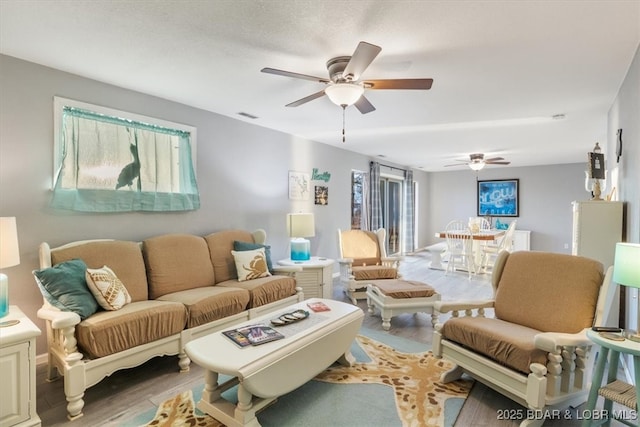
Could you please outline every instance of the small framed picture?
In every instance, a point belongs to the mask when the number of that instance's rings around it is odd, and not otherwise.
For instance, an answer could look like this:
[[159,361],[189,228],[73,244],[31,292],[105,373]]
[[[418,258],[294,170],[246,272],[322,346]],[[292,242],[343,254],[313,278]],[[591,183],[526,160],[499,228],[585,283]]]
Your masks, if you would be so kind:
[[315,186],[315,204],[318,205],[328,205],[328,187],[324,186]]

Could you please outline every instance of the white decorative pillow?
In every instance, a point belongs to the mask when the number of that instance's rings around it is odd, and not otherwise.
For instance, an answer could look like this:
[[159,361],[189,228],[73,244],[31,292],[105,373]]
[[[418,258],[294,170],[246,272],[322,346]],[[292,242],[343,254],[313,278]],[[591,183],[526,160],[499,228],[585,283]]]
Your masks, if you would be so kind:
[[244,251],[231,251],[235,261],[239,281],[244,281],[264,277],[271,276],[267,266],[266,257],[264,248],[259,248],[259,249]]
[[131,298],[124,284],[120,281],[112,270],[106,266],[99,269],[91,269],[87,268],[86,275],[86,281],[88,286],[98,303],[103,309],[111,311],[119,310],[126,304],[131,303]]

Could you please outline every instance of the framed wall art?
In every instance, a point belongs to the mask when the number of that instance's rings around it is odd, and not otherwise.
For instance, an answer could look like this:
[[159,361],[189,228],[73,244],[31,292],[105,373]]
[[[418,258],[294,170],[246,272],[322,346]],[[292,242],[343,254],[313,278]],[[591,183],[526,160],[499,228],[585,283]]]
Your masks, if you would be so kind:
[[477,212],[478,216],[486,216],[497,217],[501,216],[508,217],[519,217],[519,179],[506,179],[504,180],[479,180],[477,183]]
[[308,173],[299,172],[293,171],[289,171],[289,199],[294,200],[308,200],[310,192],[310,177]]
[[326,186],[315,186],[315,204],[318,205],[328,205],[328,187]]

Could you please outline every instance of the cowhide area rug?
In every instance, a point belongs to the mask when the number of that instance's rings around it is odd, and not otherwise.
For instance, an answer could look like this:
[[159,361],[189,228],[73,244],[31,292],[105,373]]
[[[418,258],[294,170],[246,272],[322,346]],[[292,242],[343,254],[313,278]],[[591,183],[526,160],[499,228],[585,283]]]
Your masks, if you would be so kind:
[[[258,420],[264,426],[302,425],[300,419],[307,426],[318,426],[357,425],[356,419],[364,425],[439,426],[452,425],[473,384],[473,380],[461,380],[446,384],[439,383],[440,374],[451,367],[450,363],[434,357],[431,351],[408,353],[397,350],[391,346],[363,335],[357,335],[356,343],[369,360],[355,363],[352,367],[333,365],[317,376],[311,383],[331,384],[326,394],[333,395],[327,398],[342,401],[354,398],[353,407],[346,402],[342,402],[354,410],[350,417],[350,424],[341,424],[339,420],[333,418],[340,409],[333,404],[323,409],[313,407],[315,402],[322,402],[316,389],[310,391],[304,386],[282,397],[258,414]],[[195,409],[194,391],[188,390],[162,403],[158,408],[153,420],[144,425],[150,426],[223,426],[219,422]],[[397,413],[392,415],[397,421],[382,420],[378,417],[365,419],[369,410],[361,407],[359,412],[354,406],[366,406],[370,408],[388,407],[387,412],[393,412],[394,405]],[[391,390],[382,401],[373,400],[381,395],[368,388],[375,385]],[[342,393],[340,388],[347,384],[358,387],[357,392]],[[445,412],[446,401],[453,398],[459,403]],[[317,394],[306,404],[305,393]],[[291,402],[280,402],[290,397]],[[271,413],[272,417],[267,417],[267,412]],[[277,420],[270,424],[269,419]],[[392,394],[394,402],[390,402]]]

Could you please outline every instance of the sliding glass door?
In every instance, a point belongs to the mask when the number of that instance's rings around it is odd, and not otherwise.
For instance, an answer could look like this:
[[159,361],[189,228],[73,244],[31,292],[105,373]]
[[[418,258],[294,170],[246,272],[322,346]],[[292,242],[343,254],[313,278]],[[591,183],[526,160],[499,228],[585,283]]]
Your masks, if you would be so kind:
[[402,249],[401,245],[403,232],[402,225],[402,208],[403,180],[387,177],[381,177],[380,182],[380,191],[382,210],[382,217],[383,227],[387,230],[388,238],[388,244],[387,251],[389,255],[400,253]]

